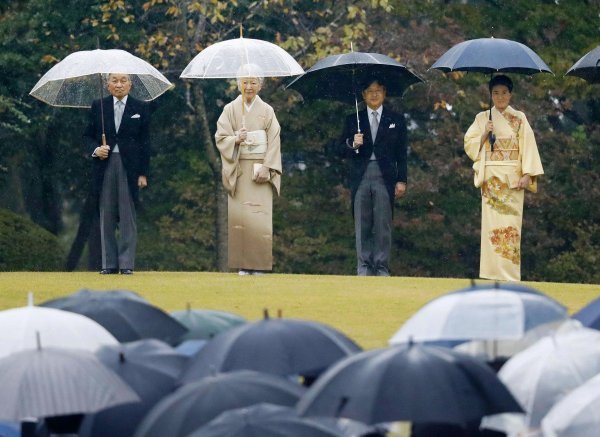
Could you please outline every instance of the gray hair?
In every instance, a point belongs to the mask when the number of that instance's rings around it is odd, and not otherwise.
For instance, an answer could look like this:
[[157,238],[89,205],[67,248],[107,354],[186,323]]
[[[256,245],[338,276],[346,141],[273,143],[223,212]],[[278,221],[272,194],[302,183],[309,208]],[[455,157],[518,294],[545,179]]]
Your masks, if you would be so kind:
[[241,80],[245,78],[256,78],[261,86],[263,85],[264,79],[261,68],[255,64],[247,63],[249,64],[244,64],[237,70],[236,75],[237,87],[241,89],[241,84],[242,86]]

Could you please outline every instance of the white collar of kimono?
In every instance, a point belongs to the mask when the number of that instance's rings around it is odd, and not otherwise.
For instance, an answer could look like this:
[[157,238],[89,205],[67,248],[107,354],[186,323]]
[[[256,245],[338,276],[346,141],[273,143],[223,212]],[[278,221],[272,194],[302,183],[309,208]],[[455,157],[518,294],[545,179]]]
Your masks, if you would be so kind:
[[257,101],[258,95],[255,96],[255,97],[249,105],[244,101],[244,105],[247,112],[250,112],[255,102]]

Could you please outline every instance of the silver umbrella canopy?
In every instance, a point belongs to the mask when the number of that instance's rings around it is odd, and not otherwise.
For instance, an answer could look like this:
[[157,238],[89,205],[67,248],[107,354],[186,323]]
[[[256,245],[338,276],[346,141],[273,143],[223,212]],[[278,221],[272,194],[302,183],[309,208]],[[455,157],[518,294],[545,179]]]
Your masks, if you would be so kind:
[[600,45],[579,59],[574,65],[569,68],[565,75],[576,76],[584,79],[590,83],[595,84],[600,83]]
[[26,418],[56,416],[95,412],[115,405],[139,401],[138,395],[114,373],[103,365],[92,353],[88,351],[38,347],[38,349],[22,351],[0,359],[0,384],[3,388],[0,394],[0,420],[20,421]]

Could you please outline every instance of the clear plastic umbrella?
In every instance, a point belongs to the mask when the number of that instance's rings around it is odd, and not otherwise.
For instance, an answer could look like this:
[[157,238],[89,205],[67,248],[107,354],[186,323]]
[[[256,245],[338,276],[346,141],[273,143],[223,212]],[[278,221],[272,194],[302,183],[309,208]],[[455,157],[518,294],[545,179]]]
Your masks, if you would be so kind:
[[291,55],[277,45],[261,40],[240,37],[240,38],[218,42],[208,47],[195,56],[182,72],[180,78],[213,79],[238,78],[240,67],[250,64],[258,69],[263,77],[276,77],[300,75],[305,72]]
[[92,102],[103,97],[104,87],[101,79],[102,74],[118,73],[130,75],[132,82],[131,96],[140,100],[147,101],[153,100],[174,86],[155,68],[145,61],[123,50],[114,49],[106,50],[97,49],[89,51],[80,51],[70,54],[46,73],[31,90],[30,95],[53,106],[87,108],[91,107]]
[[596,437],[600,429],[600,373],[571,392],[560,401],[556,403],[542,421],[542,429],[545,437]]
[[539,429],[541,421],[551,408],[571,391],[596,375],[600,373],[600,335],[598,331],[581,327],[545,337],[533,345],[509,359],[499,372],[498,377],[508,388],[526,412],[525,416],[498,415],[485,418],[481,427],[508,432],[520,432],[525,429],[534,430]]

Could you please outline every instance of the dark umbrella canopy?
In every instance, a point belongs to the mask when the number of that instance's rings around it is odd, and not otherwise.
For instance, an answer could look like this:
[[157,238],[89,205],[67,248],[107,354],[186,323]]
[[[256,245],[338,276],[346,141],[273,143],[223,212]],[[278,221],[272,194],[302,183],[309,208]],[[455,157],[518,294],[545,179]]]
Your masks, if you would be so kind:
[[376,78],[380,79],[386,87],[386,93],[390,96],[401,96],[409,86],[423,80],[404,65],[386,55],[375,53],[351,52],[338,55],[332,55],[319,61],[302,75],[291,82],[286,86],[301,93],[304,99],[309,100],[319,99],[334,100],[354,104],[356,99],[360,97],[361,91],[360,86],[369,79]]
[[153,408],[139,425],[135,435],[139,437],[171,437],[186,436],[201,426],[209,422],[223,412],[232,409],[240,408],[263,402],[293,407],[306,389],[284,378],[252,371],[240,371],[226,374],[220,374],[205,378],[197,382],[185,385],[172,394],[166,397]]
[[412,344],[365,352],[347,358],[323,374],[301,399],[297,406],[300,415],[345,417],[369,424],[397,421],[410,421],[416,423],[441,423],[466,425],[487,415],[508,412],[522,412],[521,408],[507,389],[489,367],[471,357],[445,349]]
[[447,72],[452,71],[470,71],[490,74],[498,72],[526,74],[530,75],[542,72],[553,73],[550,69],[536,53],[525,45],[515,41],[498,38],[481,38],[462,42],[454,46],[446,52],[433,64],[431,68]]
[[600,46],[599,46],[589,52],[581,58],[572,66],[569,69],[566,73],[566,75],[576,76],[584,79],[590,83],[596,84],[600,82]]
[[267,319],[245,324],[220,334],[211,340],[191,359],[190,364],[182,376],[182,382],[190,382],[214,373],[245,369],[280,375],[316,375],[335,362],[361,350],[359,346],[339,331],[317,322],[289,319]]
[[600,297],[599,297],[582,308],[574,314],[573,314],[572,318],[578,320],[585,326],[589,328],[600,330]]
[[86,351],[54,348],[45,348],[15,353],[0,360],[0,420],[20,421],[25,418],[70,415],[93,412],[124,403],[139,402],[137,394],[113,372],[107,368],[91,353]]
[[56,308],[81,314],[90,318],[106,328],[119,342],[127,342],[147,338],[153,338],[161,340],[173,345],[178,343],[187,330],[184,326],[174,319],[161,309],[152,305],[136,294],[128,291],[115,290],[111,291],[95,291],[87,289],[83,289],[66,297],[45,302],[40,306]]
[[178,321],[188,329],[188,333],[182,337],[182,341],[196,339],[209,339],[226,330],[246,323],[245,319],[238,315],[222,311],[203,309],[197,309],[187,308],[187,310],[171,312],[171,316]]
[[127,436],[133,434],[137,426],[149,410],[161,399],[175,390],[177,380],[187,360],[185,356],[178,353],[166,343],[152,339],[147,339],[113,347],[106,347],[99,350],[96,355],[103,363],[123,379],[140,396],[141,402],[133,404],[119,405],[85,417],[79,432],[80,437],[93,436],[102,437],[107,435],[116,436]]
[[300,417],[291,409],[276,405],[263,403],[252,406],[226,411],[216,418],[190,435],[190,437],[303,437],[307,436],[314,437],[342,437],[349,434],[345,434],[332,423],[326,423]]

